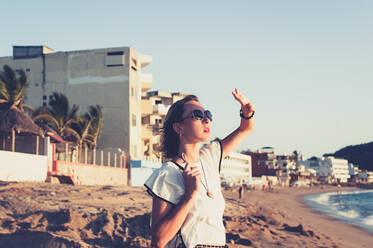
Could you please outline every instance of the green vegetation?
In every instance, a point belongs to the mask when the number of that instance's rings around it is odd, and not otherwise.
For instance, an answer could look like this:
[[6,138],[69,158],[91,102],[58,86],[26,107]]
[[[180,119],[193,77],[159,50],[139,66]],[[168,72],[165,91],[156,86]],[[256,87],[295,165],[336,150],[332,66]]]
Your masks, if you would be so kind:
[[24,113],[23,107],[25,107],[30,111],[34,122],[46,131],[51,131],[51,130],[64,139],[64,140],[72,142],[79,147],[86,146],[92,148],[96,148],[98,139],[100,135],[102,127],[103,119],[102,107],[98,105],[93,106],[89,106],[88,112],[81,116],[78,116],[79,106],[74,104],[70,107],[69,99],[64,94],[57,92],[53,92],[50,98],[48,105],[40,107],[36,110],[29,106],[22,104],[27,95],[27,76],[23,69],[18,71],[18,75],[10,66],[5,65],[2,72],[0,72],[0,104],[3,103],[10,107],[16,107]]
[[358,165],[359,169],[373,171],[373,142],[369,142],[371,143],[367,143],[358,145],[351,145],[343,148],[337,151],[333,154],[324,154],[327,155],[331,155],[337,158],[342,158],[347,160],[351,163]]
[[3,70],[0,74],[0,103],[8,103],[10,107],[14,106],[20,109],[23,109],[23,101],[26,96],[27,88],[27,78],[26,74],[23,69],[19,71],[17,77],[17,73],[8,65],[4,65]]

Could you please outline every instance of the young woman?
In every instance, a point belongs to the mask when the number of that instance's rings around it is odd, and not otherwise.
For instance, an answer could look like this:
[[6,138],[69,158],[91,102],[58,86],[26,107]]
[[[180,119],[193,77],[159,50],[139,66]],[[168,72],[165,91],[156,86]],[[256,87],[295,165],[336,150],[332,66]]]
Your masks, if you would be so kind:
[[221,160],[242,142],[252,131],[254,127],[253,117],[255,112],[253,104],[236,89],[232,93],[234,97],[241,105],[240,115],[241,122],[238,128],[222,140],[216,140],[201,148],[201,144],[210,141],[210,127],[212,116],[210,110],[205,110],[196,97],[191,95],[174,103],[170,108],[165,119],[162,138],[162,150],[164,155],[168,160],[146,180],[145,186],[153,197],[151,227],[152,247],[185,247],[189,248],[200,247],[225,247],[225,229],[223,223],[223,215],[225,204],[220,185],[220,176],[219,176]]

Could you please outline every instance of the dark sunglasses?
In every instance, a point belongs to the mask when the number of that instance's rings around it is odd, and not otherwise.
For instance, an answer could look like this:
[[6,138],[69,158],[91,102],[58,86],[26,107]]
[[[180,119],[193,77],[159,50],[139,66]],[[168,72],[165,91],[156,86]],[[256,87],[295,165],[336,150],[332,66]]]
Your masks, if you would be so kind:
[[188,118],[193,118],[191,119],[203,121],[206,117],[207,118],[211,121],[212,121],[212,114],[209,110],[205,110],[204,113],[200,110],[195,110],[190,114],[192,115],[182,118],[181,121],[182,121]]

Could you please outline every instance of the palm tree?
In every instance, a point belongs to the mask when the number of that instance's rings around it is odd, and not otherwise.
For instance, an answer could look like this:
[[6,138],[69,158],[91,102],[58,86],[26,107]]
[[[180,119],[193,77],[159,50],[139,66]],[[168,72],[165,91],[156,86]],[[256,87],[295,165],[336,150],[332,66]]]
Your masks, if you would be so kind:
[[75,140],[76,145],[80,148],[84,145],[85,146],[86,146],[90,143],[91,143],[92,138],[89,132],[90,129],[92,124],[92,120],[87,118],[83,116],[80,116],[76,118],[76,120],[72,123],[71,124],[71,128],[75,131],[71,133]]
[[77,114],[79,107],[74,104],[71,108],[67,97],[63,93],[54,92],[50,98],[48,107],[42,107],[35,111],[33,118],[38,124],[42,124],[46,125],[54,130],[57,134],[65,139],[70,139],[73,137],[78,137],[79,135],[71,126],[77,119]]
[[18,77],[16,72],[8,65],[3,65],[3,72],[0,73],[0,103],[9,103],[10,106],[15,106],[23,111],[23,101],[26,96],[27,91],[26,90],[27,86],[28,86],[26,73],[22,70],[18,71]]
[[85,115],[86,120],[91,120],[91,124],[88,131],[89,131],[90,139],[90,143],[94,149],[97,147],[97,142],[100,135],[103,124],[103,119],[102,106],[97,105],[93,106],[90,106],[88,111]]

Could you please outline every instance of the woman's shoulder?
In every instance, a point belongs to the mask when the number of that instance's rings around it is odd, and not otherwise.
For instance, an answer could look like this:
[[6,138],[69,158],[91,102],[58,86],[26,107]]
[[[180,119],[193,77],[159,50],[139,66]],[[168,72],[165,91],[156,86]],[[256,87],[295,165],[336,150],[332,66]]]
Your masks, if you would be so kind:
[[200,153],[209,152],[216,152],[221,150],[221,141],[220,139],[216,139],[214,140],[209,143],[202,146],[200,150]]

